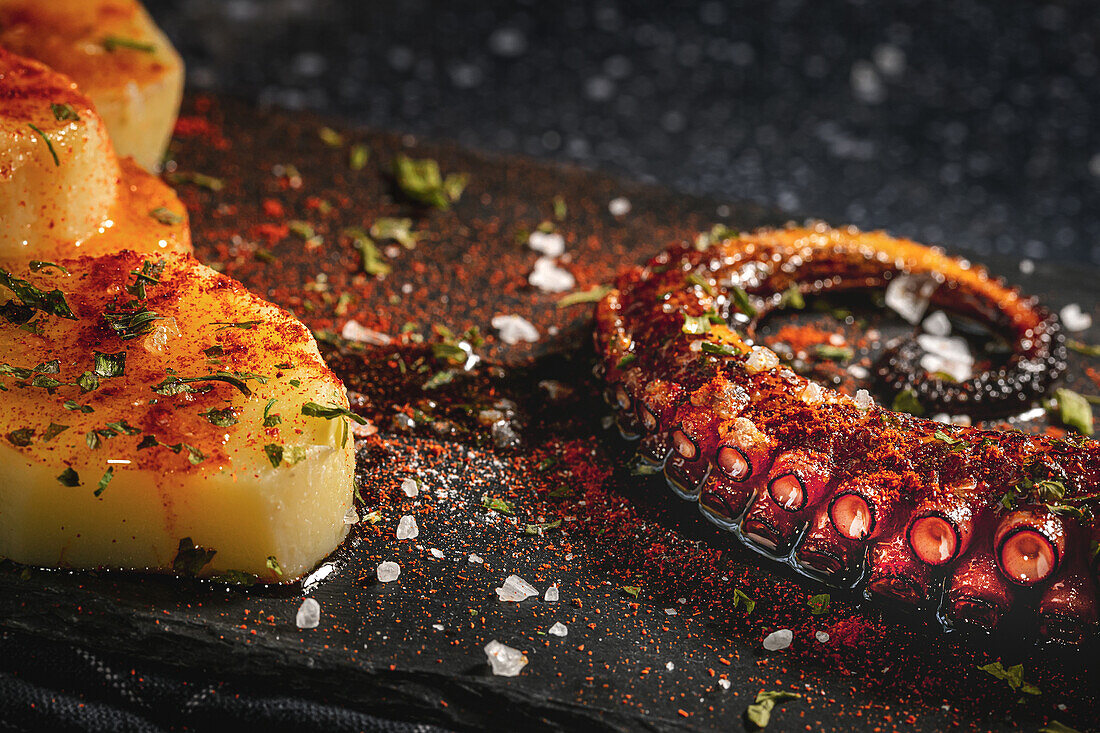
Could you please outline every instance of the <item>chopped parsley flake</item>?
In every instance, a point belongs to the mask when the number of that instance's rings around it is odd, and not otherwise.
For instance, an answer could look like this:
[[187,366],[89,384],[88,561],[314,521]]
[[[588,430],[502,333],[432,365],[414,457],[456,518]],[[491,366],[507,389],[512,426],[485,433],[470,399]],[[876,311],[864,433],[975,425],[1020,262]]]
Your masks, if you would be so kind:
[[78,473],[70,467],[67,467],[56,479],[63,485],[69,487],[76,487],[80,485],[80,481]]
[[96,377],[110,378],[124,375],[127,352],[105,353],[94,351],[94,364],[93,371]]
[[154,44],[112,34],[103,38],[101,42],[102,47],[108,52],[112,53],[119,49],[125,49],[137,51],[150,54],[155,53],[156,47]]
[[97,497],[101,496],[114,477],[114,467],[110,466],[100,479],[97,485],[97,489],[92,493]]
[[263,427],[268,428],[279,424],[282,422],[280,414],[276,413],[272,414],[270,411],[277,401],[277,398],[270,398],[265,405],[263,416]]
[[376,246],[372,238],[360,228],[352,227],[343,230],[343,234],[351,239],[353,247],[359,251],[361,259],[361,266],[363,271],[370,275],[383,278],[393,270]]
[[182,223],[183,217],[176,213],[165,207],[158,207],[150,210],[149,215],[160,224],[168,226]]
[[60,167],[60,160],[49,137],[37,126],[32,123],[28,123],[28,125],[42,140],[46,145],[51,156],[52,156],[55,166]]
[[38,272],[44,269],[53,268],[66,275],[71,274],[65,267],[56,263],[45,261],[33,260],[28,263],[30,269],[34,272]]
[[393,239],[406,249],[414,249],[418,241],[424,234],[411,232],[412,220],[407,218],[397,218],[383,217],[376,220],[370,228],[370,235],[377,240]]
[[211,408],[199,414],[204,417],[213,425],[219,427],[229,427],[238,424],[239,421],[236,415],[234,408],[230,407],[222,409]]
[[579,304],[597,302],[603,299],[612,289],[610,286],[602,285],[598,285],[588,290],[575,292],[566,295],[558,300],[556,305],[558,309],[570,307]]
[[362,144],[357,144],[350,147],[348,162],[351,170],[356,171],[362,170],[366,165],[369,159],[370,151],[366,145]]
[[47,292],[36,287],[27,281],[15,277],[5,270],[0,269],[0,286],[7,288],[18,298],[25,307],[44,312],[48,314],[71,320],[76,320],[76,316],[69,307],[65,299],[64,293],[57,289]]
[[179,540],[178,551],[172,563],[173,570],[181,574],[194,575],[200,572],[212,559],[217,550],[203,548],[195,545],[190,537],[186,537]]
[[215,332],[229,329],[252,330],[258,325],[262,323],[261,319],[252,321],[236,322],[212,322],[211,325],[219,326]]
[[301,407],[301,413],[307,416],[328,419],[333,419],[339,417],[346,417],[361,425],[367,424],[367,420],[348,409],[334,404],[326,407],[313,402],[308,402]]
[[437,162],[431,159],[416,160],[400,153],[394,158],[393,171],[398,187],[407,197],[440,210],[448,210],[451,204],[459,199],[465,187],[467,179],[465,175],[451,174],[444,179]]
[[[143,306],[135,307],[135,303],[129,303],[116,310],[105,311],[102,315],[108,325],[121,340],[130,340],[146,334],[152,331],[154,327],[153,323],[163,317]],[[140,280],[140,292],[144,293],[144,281]],[[132,287],[139,288],[138,283]]]
[[51,110],[54,116],[57,121],[79,121],[80,117],[70,103],[51,103]]

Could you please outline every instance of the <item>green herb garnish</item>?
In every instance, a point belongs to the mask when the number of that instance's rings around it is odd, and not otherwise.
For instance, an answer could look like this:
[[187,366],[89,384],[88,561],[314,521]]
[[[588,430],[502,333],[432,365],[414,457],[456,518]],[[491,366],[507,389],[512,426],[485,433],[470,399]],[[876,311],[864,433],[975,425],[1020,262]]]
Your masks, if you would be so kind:
[[733,608],[743,608],[745,615],[751,615],[757,603],[740,589],[734,589],[733,598]]
[[252,330],[258,325],[262,323],[261,319],[252,321],[236,322],[211,322],[210,326],[212,324],[220,327],[214,330],[217,332],[229,329]]
[[94,492],[93,495],[97,497],[101,496],[114,477],[114,467],[110,466],[100,479]]
[[56,269],[66,275],[71,274],[65,267],[56,263],[44,261],[33,260],[28,263],[31,270],[35,272],[50,268]]
[[5,270],[0,269],[0,286],[7,288],[28,308],[44,312],[51,315],[71,320],[76,320],[76,316],[69,307],[65,299],[64,293],[57,289],[47,292],[36,287],[27,281],[15,277]]
[[851,348],[842,346],[837,346],[829,344],[818,344],[813,347],[814,355],[820,358],[840,362],[845,362],[851,360],[854,356],[854,352]]
[[93,351],[94,361],[93,372],[97,377],[108,378],[124,375],[127,352],[105,353]]
[[48,442],[69,428],[70,426],[51,422],[47,428],[43,435],[43,440]]
[[738,356],[742,354],[741,350],[734,346],[727,344],[703,341],[701,345],[702,352],[711,355],[729,357]]
[[384,240],[391,239],[396,241],[403,247],[410,250],[415,248],[417,242],[424,234],[411,232],[412,220],[407,218],[399,218],[383,217],[376,220],[370,228],[370,235],[377,240]]
[[369,235],[358,227],[343,229],[343,234],[351,239],[353,247],[360,252],[362,270],[367,274],[383,278],[391,272],[392,268],[387,262]]
[[466,184],[466,175],[450,174],[444,180],[437,162],[431,159],[416,160],[399,153],[394,159],[393,170],[398,187],[405,195],[414,200],[444,211],[460,198]]
[[78,473],[70,467],[67,467],[56,479],[63,485],[69,487],[76,487],[80,485],[80,481]]
[[568,294],[559,299],[556,304],[557,308],[565,308],[584,303],[599,302],[613,289],[609,286],[603,285],[598,285],[586,291],[579,291]]
[[139,41],[131,38],[114,35],[108,35],[101,40],[101,44],[105,50],[112,53],[121,48],[138,51],[145,53],[155,53],[156,49],[155,45],[151,43]]
[[32,123],[28,123],[28,125],[42,140],[46,145],[51,156],[52,156],[55,166],[60,167],[60,161],[58,156],[50,139],[39,127]]
[[346,417],[361,425],[365,425],[368,421],[364,418],[353,412],[349,409],[334,404],[326,407],[313,402],[308,402],[301,407],[301,413],[307,416],[328,419],[332,419],[340,417]]
[[188,575],[196,575],[210,562],[216,553],[214,549],[208,549],[195,545],[190,537],[186,537],[179,540],[178,551],[172,563],[173,571]]
[[734,284],[730,286],[730,292],[734,303],[737,307],[739,311],[750,318],[757,316],[757,310],[752,304],[749,296],[746,290],[738,285]]
[[801,694],[784,691],[761,691],[757,695],[753,704],[749,705],[746,711],[745,716],[748,721],[759,728],[764,728],[770,723],[770,715],[777,704],[787,701],[802,698]]
[[[129,303],[119,309],[103,312],[102,317],[121,340],[130,340],[149,333],[154,329],[154,321],[161,320],[162,317],[144,306],[136,307],[134,303]],[[140,287],[140,292],[144,293],[144,280],[139,279]],[[139,284],[135,283],[134,288],[138,290]]]
[[162,225],[174,225],[182,223],[183,217],[176,213],[165,207],[158,207],[150,210],[149,215]]
[[344,142],[343,136],[335,130],[326,126],[318,129],[318,135],[322,142],[328,147],[337,148],[342,146]]
[[348,161],[350,169],[354,171],[362,170],[366,165],[369,159],[370,150],[365,144],[357,144],[350,147]]
[[830,611],[831,598],[828,593],[824,593],[811,596],[806,603],[810,607],[812,615],[821,615]]
[[217,427],[229,427],[238,424],[239,421],[234,410],[231,406],[223,409],[219,409],[211,408],[199,414],[207,419],[213,425]]
[[271,414],[270,411],[273,406],[277,402],[277,398],[270,398],[265,405],[263,416],[263,427],[268,428],[279,424],[282,422],[280,414]]
[[1075,429],[1082,434],[1088,436],[1092,435],[1094,431],[1094,425],[1092,409],[1087,399],[1074,391],[1064,388],[1057,388],[1054,394],[1057,405],[1058,419],[1062,424]]
[[1032,695],[1038,695],[1042,692],[1038,687],[1024,680],[1024,671],[1022,663],[1015,665],[1006,669],[1001,662],[997,661],[986,665],[979,666],[978,668],[996,678],[1005,681],[1011,689]]
[[497,497],[492,497],[488,494],[483,494],[481,499],[482,507],[491,510],[508,515],[514,515],[515,512],[513,504]]
[[70,103],[51,103],[51,109],[56,121],[79,121],[80,117]]
[[921,404],[915,391],[911,388],[906,388],[895,395],[892,404],[892,410],[896,412],[904,412],[916,416],[921,416],[925,413],[925,409]]

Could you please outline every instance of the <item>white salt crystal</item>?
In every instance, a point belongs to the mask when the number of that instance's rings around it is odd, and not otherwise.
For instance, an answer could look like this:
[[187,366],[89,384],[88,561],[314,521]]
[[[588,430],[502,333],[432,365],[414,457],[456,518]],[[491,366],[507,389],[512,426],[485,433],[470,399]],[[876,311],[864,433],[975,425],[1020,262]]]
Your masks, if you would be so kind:
[[444,553],[440,550],[436,548],[430,548],[430,552],[432,556],[438,559],[442,559],[444,557]]
[[664,611],[667,615],[672,616],[678,615],[676,609],[672,608],[668,608],[664,609]]
[[416,497],[419,491],[419,487],[415,479],[407,478],[402,481],[400,488],[407,497],[412,498]]
[[930,372],[945,372],[958,382],[971,378],[974,360],[966,340],[960,337],[920,334],[917,338],[918,343],[926,353],[921,356],[920,364],[922,368]]
[[536,261],[533,269],[528,278],[529,283],[543,292],[552,293],[565,292],[573,289],[576,284],[574,276],[567,270],[561,267],[552,259],[548,257],[540,257]]
[[501,339],[505,344],[516,344],[522,342],[537,342],[540,338],[538,330],[527,320],[518,315],[510,314],[494,316],[491,322],[492,327],[498,331]]
[[665,666],[668,671],[672,671],[676,668],[674,663],[670,661],[671,662],[667,662]]
[[931,419],[935,422],[946,424],[951,424],[951,416],[946,413],[938,413],[933,415]]
[[530,234],[528,241],[528,245],[531,249],[548,257],[559,257],[565,252],[565,241],[563,236],[558,233],[548,233],[536,230]]
[[492,640],[483,648],[494,675],[512,677],[517,676],[528,661],[528,657],[518,650],[503,644],[496,640]]
[[495,589],[500,601],[511,602],[520,602],[530,597],[539,595],[537,590],[532,586],[528,582],[516,575],[512,574],[507,577],[502,586]]
[[778,366],[780,362],[779,358],[775,353],[766,347],[758,346],[753,346],[749,356],[744,363],[745,369],[751,373],[755,373],[772,369]]
[[858,389],[855,395],[854,401],[857,408],[864,411],[870,410],[874,403],[874,401],[869,392],[865,389]]
[[726,678],[720,678],[718,681],[719,686],[726,690],[730,689],[731,685],[731,681]]
[[935,336],[948,336],[951,332],[951,324],[949,319],[946,314],[942,311],[937,310],[927,317],[922,324],[924,331]]
[[920,321],[929,304],[929,299],[936,286],[935,282],[924,278],[917,278],[905,275],[900,275],[891,280],[885,291],[885,302],[888,307],[898,313],[904,319],[910,323],[915,324]]
[[1079,305],[1075,303],[1070,303],[1060,310],[1060,317],[1063,325],[1067,331],[1074,332],[1086,331],[1092,324],[1092,319],[1091,315],[1083,311]]
[[557,622],[548,629],[548,633],[555,636],[564,637],[568,634],[568,628],[563,623]]
[[479,564],[483,564],[484,560],[479,555],[471,553],[468,558],[468,562],[473,563]]
[[630,212],[632,208],[631,202],[625,197],[617,197],[609,202],[608,209],[612,215],[617,217],[624,216]]
[[800,399],[805,403],[812,406],[821,403],[823,399],[823,390],[816,382],[808,381],[800,393]]
[[784,649],[790,646],[793,640],[793,632],[788,629],[783,629],[770,633],[763,641],[763,648],[769,651],[776,651]]
[[297,612],[296,619],[296,625],[300,628],[315,628],[319,625],[320,613],[320,607],[318,602],[312,598],[305,598]]
[[830,636],[827,632],[821,631],[816,631],[815,636],[816,640],[820,643],[826,643],[830,640]]
[[414,517],[410,515],[405,515],[400,518],[395,537],[399,540],[411,539],[416,538],[419,534],[419,529],[416,521]]
[[544,596],[544,602],[559,602],[559,589],[557,585],[553,584],[546,589]]
[[867,379],[870,375],[869,371],[865,368],[859,365],[853,364],[848,367],[847,370],[852,377],[856,379]]
[[400,575],[401,569],[398,563],[390,561],[383,561],[377,568],[377,576],[379,581],[385,583],[391,582],[397,579]]
[[341,331],[341,337],[347,340],[376,345],[387,345],[391,342],[391,338],[386,334],[369,329],[363,326],[353,319],[346,322]]
[[348,509],[343,518],[344,524],[349,525],[357,524],[360,520],[360,518],[354,506],[353,506]]
[[441,624],[433,624],[432,627],[435,630],[439,631],[443,631],[445,627]]

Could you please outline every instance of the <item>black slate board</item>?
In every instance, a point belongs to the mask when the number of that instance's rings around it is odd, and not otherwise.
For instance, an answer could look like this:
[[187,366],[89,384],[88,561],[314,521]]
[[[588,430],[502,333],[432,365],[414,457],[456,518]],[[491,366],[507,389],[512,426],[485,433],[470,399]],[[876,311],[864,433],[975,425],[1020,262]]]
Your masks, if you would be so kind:
[[[291,295],[324,271],[351,277],[358,255],[339,244],[339,228],[384,215],[411,213],[430,236],[412,252],[400,252],[385,283],[349,279],[357,297],[352,316],[385,319],[390,311],[429,323],[453,305],[449,327],[488,326],[488,313],[516,311],[555,336],[516,350],[488,343],[487,357],[513,366],[470,387],[515,400],[523,425],[519,450],[492,452],[476,447],[484,433],[399,433],[380,419],[381,435],[358,446],[365,511],[380,510],[379,524],[360,523],[327,564],[332,574],[306,591],[300,586],[243,590],[214,583],[107,572],[88,573],[0,567],[0,627],[212,676],[315,697],[383,715],[459,728],[656,730],[741,728],[743,711],[760,689],[799,689],[806,697],[776,712],[768,730],[939,730],[955,724],[994,729],[1036,726],[1052,716],[1084,728],[1092,719],[1097,675],[1082,654],[1018,648],[1006,651],[1005,664],[1022,659],[1046,694],[1028,702],[975,668],[1005,650],[944,635],[935,626],[841,599],[822,626],[865,615],[898,634],[880,640],[872,670],[864,646],[836,649],[844,674],[800,638],[787,652],[765,654],[759,640],[771,629],[812,620],[804,608],[784,608],[780,600],[802,592],[797,582],[735,545],[652,479],[634,477],[622,468],[628,453],[610,428],[589,371],[589,307],[556,310],[553,296],[506,284],[529,269],[534,257],[515,237],[547,218],[553,194],[567,196],[570,214],[557,225],[567,236],[581,287],[608,280],[621,265],[644,260],[664,245],[722,220],[745,229],[775,219],[764,210],[689,197],[576,169],[490,156],[371,131],[340,130],[372,148],[372,165],[356,179],[345,171],[346,146],[334,150],[317,140],[318,119],[255,109],[229,100],[191,99],[188,112],[214,121],[228,141],[219,151],[194,136],[176,141],[177,167],[227,178],[224,192],[180,189],[193,219],[197,254],[298,313],[317,331],[332,327],[333,303],[322,298],[310,307]],[[645,523],[688,547],[724,549],[720,562],[761,600],[754,616],[698,610],[701,584],[685,583],[680,591],[691,602],[678,605],[676,589],[645,587],[636,600],[621,591],[635,569],[583,525],[592,506],[571,504],[578,518],[541,537],[525,536],[522,523],[564,511],[538,491],[538,460],[567,439],[594,446],[591,464],[613,469],[596,501],[633,506]],[[444,215],[411,208],[394,197],[384,163],[405,148],[470,175],[470,184],[455,211]],[[293,236],[262,244],[256,228],[262,198],[274,198],[286,205],[287,217],[310,217],[309,194],[337,200],[336,212],[316,221],[327,243],[307,256]],[[1041,263],[1026,277],[1010,262],[998,270],[1055,306],[1076,300],[1096,316],[1095,271]],[[500,603],[492,591],[512,572],[545,589],[553,581],[561,587],[561,602]],[[514,680],[491,676],[480,648],[492,638],[524,650],[531,662]],[[328,349],[339,372],[379,370],[377,356]],[[445,304],[393,299],[400,283],[430,281]],[[304,591],[322,603],[321,627],[300,631],[293,622]],[[521,499],[519,521],[482,508],[485,493]],[[417,540],[393,540],[398,517],[415,512],[422,528]],[[361,406],[377,419],[405,387],[365,397]],[[383,585],[373,578],[378,561],[393,558],[404,568],[399,582]],[[270,170],[274,162],[293,163],[305,182],[299,191]],[[548,378],[574,387],[573,396],[555,402],[537,385]],[[416,501],[401,496],[397,485],[412,474],[426,487]],[[629,197],[633,211],[619,219],[607,213],[607,202],[616,195]],[[466,279],[447,273],[488,261],[493,266]],[[569,625],[566,639],[543,635],[556,620]],[[904,679],[949,670],[926,685]],[[275,255],[273,260],[252,256],[262,247]],[[484,557],[484,565],[467,561],[471,551]]]

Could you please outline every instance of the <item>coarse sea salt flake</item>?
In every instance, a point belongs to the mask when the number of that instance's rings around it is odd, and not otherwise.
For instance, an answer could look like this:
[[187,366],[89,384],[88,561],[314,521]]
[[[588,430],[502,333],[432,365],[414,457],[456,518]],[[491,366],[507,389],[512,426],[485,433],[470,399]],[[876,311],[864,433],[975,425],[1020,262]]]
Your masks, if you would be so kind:
[[468,557],[468,562],[478,564],[483,564],[484,562],[483,558],[476,554],[471,553]]
[[543,292],[552,293],[565,292],[574,289],[576,282],[574,276],[567,270],[558,265],[554,260],[548,257],[540,257],[536,261],[533,269],[528,278],[529,283]]
[[766,347],[758,346],[754,346],[749,356],[744,363],[745,369],[751,373],[755,373],[776,368],[780,362],[778,355]]
[[563,236],[558,233],[548,233],[536,230],[530,234],[528,241],[528,246],[533,250],[547,257],[559,257],[565,252],[565,241]]
[[437,631],[443,631],[445,627],[441,624],[434,624],[433,623],[432,628]]
[[348,509],[343,518],[343,523],[346,525],[352,525],[356,524],[361,520],[354,506],[353,506]]
[[667,671],[672,671],[676,668],[674,663],[670,661],[671,662],[667,662],[665,666]]
[[555,636],[564,637],[568,634],[568,630],[567,626],[559,622],[557,622],[548,629],[548,633]]
[[826,643],[830,640],[830,636],[827,632],[821,631],[816,631],[815,636],[816,640],[820,643]]
[[949,318],[943,311],[937,310],[924,319],[921,327],[928,333],[937,336],[948,336],[951,332],[952,328]]
[[304,629],[309,628],[315,628],[319,625],[320,613],[320,605],[314,598],[306,598],[303,601],[296,614],[296,625],[300,628]]
[[522,669],[528,662],[527,656],[518,650],[503,644],[495,639],[485,645],[484,650],[494,675],[500,676],[513,677],[518,675]]
[[720,678],[718,681],[719,686],[726,690],[730,689],[731,685],[731,681],[726,678]]
[[412,498],[416,497],[419,491],[419,487],[415,479],[407,478],[402,481],[400,488],[407,497]]
[[377,576],[379,581],[385,583],[391,582],[397,579],[400,575],[401,569],[398,563],[390,561],[384,561],[377,566]]
[[537,590],[525,580],[516,575],[512,574],[507,577],[502,586],[495,589],[500,601],[509,602],[520,602],[530,597],[539,595]]
[[391,338],[386,334],[369,329],[363,326],[353,319],[346,322],[341,331],[341,337],[347,340],[375,345],[387,345],[391,342]]
[[874,403],[874,401],[869,392],[865,389],[858,389],[855,395],[854,401],[857,408],[864,411],[870,410]]
[[540,337],[537,329],[530,322],[518,315],[510,314],[494,316],[491,322],[492,327],[498,331],[501,340],[506,344],[512,345],[522,342],[534,343],[538,341]]
[[430,552],[432,556],[438,559],[442,559],[444,557],[444,553],[440,550],[436,548],[430,548]]
[[672,608],[668,608],[664,609],[664,611],[667,615],[672,616],[678,615],[676,609]]
[[1062,323],[1066,330],[1072,332],[1079,332],[1084,331],[1091,327],[1092,323],[1092,316],[1088,313],[1084,312],[1077,303],[1070,303],[1061,309],[1060,316]]
[[609,202],[608,207],[609,212],[615,217],[624,216],[630,212],[633,206],[627,197],[616,197]]
[[788,629],[780,629],[768,635],[763,641],[763,648],[769,651],[777,651],[785,649],[790,646],[793,640],[793,632]]
[[410,515],[405,515],[400,518],[396,533],[397,540],[414,539],[419,535],[419,529],[416,521],[414,517]]
[[547,588],[544,595],[544,601],[552,603],[554,602],[558,602],[560,595],[558,586],[555,583]]

